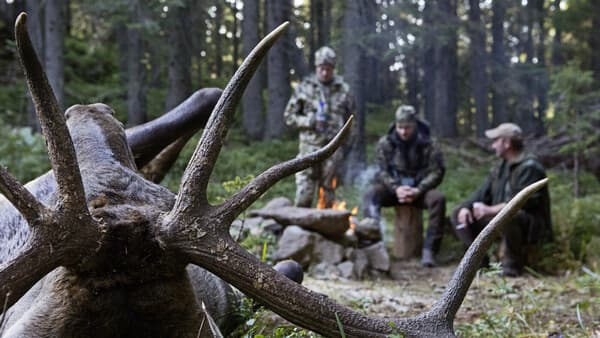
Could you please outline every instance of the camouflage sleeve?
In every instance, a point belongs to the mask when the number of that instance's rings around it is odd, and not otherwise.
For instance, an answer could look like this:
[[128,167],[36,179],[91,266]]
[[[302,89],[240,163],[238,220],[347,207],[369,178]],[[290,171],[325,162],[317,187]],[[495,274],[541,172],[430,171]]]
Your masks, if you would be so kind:
[[442,154],[435,143],[432,143],[430,151],[428,152],[427,165],[424,178],[420,181],[417,187],[422,193],[424,193],[438,186],[442,182],[445,172],[445,168]]
[[376,150],[376,162],[378,166],[378,171],[376,177],[379,182],[385,186],[391,191],[394,191],[398,186],[397,181],[392,175],[389,171],[390,165],[387,158],[385,150],[385,141],[383,137],[378,143]]
[[300,129],[310,129],[314,127],[315,123],[315,117],[313,112],[305,114],[304,109],[305,101],[302,97],[300,88],[302,84],[299,84],[296,88],[289,101],[288,102],[284,111],[284,120],[286,125],[290,127],[294,127]]

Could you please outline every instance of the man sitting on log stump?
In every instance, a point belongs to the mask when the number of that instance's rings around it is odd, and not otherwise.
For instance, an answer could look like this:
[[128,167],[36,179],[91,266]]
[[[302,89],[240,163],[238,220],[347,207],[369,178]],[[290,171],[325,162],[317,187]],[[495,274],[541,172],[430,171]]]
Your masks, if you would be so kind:
[[377,162],[379,169],[374,182],[363,198],[363,215],[380,221],[380,208],[401,205],[409,205],[421,209],[427,208],[429,213],[429,224],[422,253],[421,263],[428,268],[437,265],[434,256],[439,250],[443,234],[443,228],[445,221],[445,198],[442,193],[433,189],[441,183],[445,171],[442,155],[435,145],[430,136],[430,130],[427,123],[417,118],[414,107],[405,105],[399,107],[395,114],[395,123],[390,126],[388,133],[379,140],[377,147]]
[[[525,152],[521,128],[514,123],[502,123],[498,127],[485,131],[486,137],[493,140],[492,147],[501,161],[493,167],[485,182],[464,202],[452,213],[451,221],[458,237],[466,245],[470,245],[474,239],[511,198],[528,185],[546,177],[544,167],[534,156]],[[530,197],[523,207],[512,219],[503,230],[501,247],[503,252],[502,263],[503,275],[513,277],[521,274],[526,263],[528,245],[543,243],[553,239],[550,209],[550,200],[548,188],[544,187]],[[486,259],[484,265],[490,260]]]

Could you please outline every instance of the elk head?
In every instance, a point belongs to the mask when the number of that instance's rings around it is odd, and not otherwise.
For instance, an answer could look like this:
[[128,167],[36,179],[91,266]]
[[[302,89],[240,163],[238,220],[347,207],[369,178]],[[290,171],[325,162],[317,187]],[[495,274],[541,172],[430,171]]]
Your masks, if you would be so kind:
[[[197,304],[193,298],[185,270],[187,263],[203,267],[292,322],[326,336],[338,336],[341,326],[348,337],[382,337],[396,332],[409,336],[435,337],[453,336],[453,320],[493,236],[516,211],[528,196],[546,183],[541,181],[521,192],[485,229],[469,249],[441,298],[429,311],[412,318],[378,318],[365,316],[341,305],[288,279],[240,247],[231,237],[228,230],[232,222],[267,190],[281,179],[321,161],[333,153],[349,132],[350,120],[333,140],[321,150],[274,166],[259,175],[220,206],[207,203],[207,186],[237,104],[246,85],[269,48],[288,26],[285,22],[259,43],[236,72],[219,99],[185,172],[176,197],[165,189],[144,179],[135,171],[131,152],[125,147],[122,127],[112,116],[109,106],[99,104],[72,108],[67,112],[68,120],[57,109],[56,101],[30,43],[25,27],[25,14],[20,14],[16,24],[17,45],[46,141],[57,187],[53,204],[43,204],[5,170],[0,167],[0,190],[28,222],[30,230],[26,243],[6,262],[0,264],[0,293],[10,307],[49,272],[45,307],[35,309],[40,316],[28,319],[36,322],[29,332],[38,335],[78,336],[151,335],[146,326],[160,331],[152,336],[195,337],[201,327]],[[58,329],[49,325],[44,314],[55,318],[63,316],[68,324]],[[108,158],[100,159],[84,152],[105,150]],[[111,297],[99,303],[93,292],[102,292]],[[86,148],[79,140],[87,140],[93,146]],[[39,332],[41,325],[52,331]],[[95,313],[101,318],[86,317]],[[111,317],[105,313],[118,311]]]

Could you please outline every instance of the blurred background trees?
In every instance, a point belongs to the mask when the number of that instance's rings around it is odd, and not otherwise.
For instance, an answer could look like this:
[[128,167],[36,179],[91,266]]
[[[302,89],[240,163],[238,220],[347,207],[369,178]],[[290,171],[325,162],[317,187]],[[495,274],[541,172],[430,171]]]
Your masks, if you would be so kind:
[[[531,137],[542,138],[566,134],[587,149],[578,148],[579,157],[572,157],[573,147],[564,150],[567,166],[590,166],[588,159],[597,154],[600,98],[597,94],[600,84],[600,3],[596,0],[352,0],[155,0],[151,1],[33,0],[0,0],[0,119],[4,125],[37,128],[14,51],[12,28],[17,13],[27,11],[32,39],[63,109],[73,104],[102,101],[115,107],[121,119],[131,126],[141,123],[170,109],[197,88],[213,86],[223,87],[243,58],[263,35],[280,23],[289,19],[291,26],[283,39],[276,44],[253,79],[243,100],[237,121],[248,142],[292,138],[295,132],[286,129],[282,120],[282,111],[294,85],[314,69],[314,50],[325,44],[332,46],[338,53],[338,72],[351,86],[356,97],[359,141],[352,149],[352,162],[362,169],[367,160],[367,146],[374,141],[367,139],[365,128],[370,116],[378,109],[392,110],[400,103],[413,105],[430,123],[435,136],[448,139],[482,136],[485,129],[505,121],[518,122]],[[572,89],[564,79],[589,79],[589,84]]]

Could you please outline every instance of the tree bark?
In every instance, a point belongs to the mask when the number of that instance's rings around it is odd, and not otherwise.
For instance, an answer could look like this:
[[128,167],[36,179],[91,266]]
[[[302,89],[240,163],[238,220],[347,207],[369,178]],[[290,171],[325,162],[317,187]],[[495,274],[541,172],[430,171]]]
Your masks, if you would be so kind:
[[63,0],[46,1],[45,16],[45,33],[46,31],[44,53],[45,67],[50,83],[58,101],[59,109],[63,110],[65,108],[64,75],[64,43],[66,26],[65,19],[66,6],[68,6],[68,1]]
[[589,45],[591,53],[591,60],[590,58],[591,66],[592,71],[596,89],[600,87],[600,34],[597,33],[600,32],[600,15],[597,14],[600,13],[600,1],[594,0],[590,1],[591,5],[591,13],[595,13],[595,15],[592,15],[591,26],[589,37]]
[[489,128],[488,113],[488,96],[487,61],[487,54],[485,50],[485,42],[486,38],[485,29],[481,21],[481,11],[479,5],[479,0],[469,0],[469,20],[468,25],[471,42],[470,47],[470,66],[471,94],[473,98],[475,107],[476,136],[480,137],[484,137],[484,131]]
[[343,26],[344,42],[343,46],[344,66],[344,78],[349,85],[354,97],[356,109],[356,134],[350,149],[347,160],[345,161],[348,165],[344,173],[346,180],[351,177],[355,177],[355,173],[363,168],[366,163],[365,124],[366,119],[365,112],[365,93],[364,80],[366,75],[364,66],[365,56],[365,51],[362,44],[365,33],[368,29],[364,21],[369,0],[358,0],[346,2],[344,12]]
[[168,84],[165,110],[169,110],[176,106],[189,96],[192,90],[191,75],[191,57],[192,45],[190,33],[191,25],[190,9],[187,1],[183,6],[172,6],[169,13],[170,19],[170,30],[168,40]]
[[[264,122],[264,111],[262,99],[262,93],[263,85],[260,74],[255,74],[250,81],[247,88],[242,97],[242,112],[243,126],[247,136],[254,140],[262,139]],[[242,53],[245,58],[259,41],[259,0],[244,0],[242,28]],[[258,71],[265,69],[262,65]]]
[[[289,67],[290,63],[288,51],[284,42],[289,39],[286,33],[279,42],[274,45],[268,55],[268,65],[267,69],[268,83],[268,102],[264,138],[271,139],[279,138],[284,133],[285,127],[283,119],[283,112],[291,93],[290,82],[290,71]],[[291,0],[271,0],[267,2],[267,9],[268,31],[272,30],[285,21],[290,20],[291,10]]]
[[[555,33],[552,42],[552,53],[551,60],[552,66],[558,66],[563,65],[565,61],[562,48],[562,28],[560,24],[554,25]],[[561,0],[554,0],[553,7],[554,5],[554,13],[560,12],[560,8]]]
[[435,1],[426,1],[423,13],[424,30],[423,39],[423,86],[424,110],[425,118],[433,125],[437,124],[435,111],[436,107],[435,94],[435,88],[434,84],[436,67],[436,60],[435,56],[436,52],[435,24],[434,19]]
[[492,100],[493,124],[496,125],[508,121],[506,105],[506,76],[508,69],[504,38],[504,26],[506,11],[505,0],[493,0],[492,35],[493,39],[492,46]]
[[213,2],[216,9],[215,11],[216,15],[214,19],[214,26],[212,34],[214,45],[214,72],[217,78],[221,77],[223,68],[223,58],[222,37],[220,33],[220,29],[223,24],[223,3],[221,0],[217,0]]
[[[38,56],[43,57],[44,53],[44,39],[43,30],[44,8],[39,0],[25,0],[25,7],[29,18],[27,24],[34,50]],[[35,112],[34,106],[29,93],[27,93],[28,98],[27,111],[27,125],[31,127],[34,130],[40,132],[40,127]]]
[[456,32],[457,26],[456,5],[455,0],[438,1],[439,17],[437,21],[439,25],[440,33],[435,53],[436,65],[434,80],[435,99],[434,124],[432,124],[433,129],[436,134],[442,137],[453,137],[457,135],[456,121],[457,103],[456,93],[457,83],[457,65],[458,61],[457,52],[457,37]]
[[[127,105],[128,109],[127,114],[128,118],[127,123],[128,126],[134,126],[146,122],[147,118],[146,114],[147,108],[146,68],[142,62],[145,48],[143,39],[141,29],[137,27],[127,27],[127,34],[128,45],[127,52],[127,90]],[[140,22],[142,17],[141,8],[142,4],[137,0],[130,3],[129,8],[131,18],[131,22]]]

